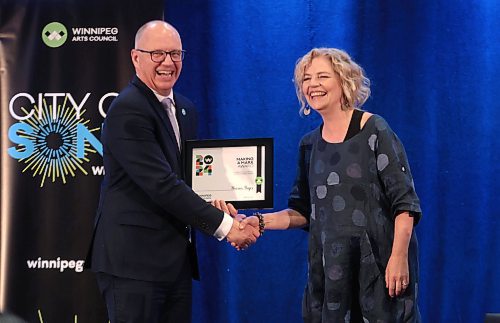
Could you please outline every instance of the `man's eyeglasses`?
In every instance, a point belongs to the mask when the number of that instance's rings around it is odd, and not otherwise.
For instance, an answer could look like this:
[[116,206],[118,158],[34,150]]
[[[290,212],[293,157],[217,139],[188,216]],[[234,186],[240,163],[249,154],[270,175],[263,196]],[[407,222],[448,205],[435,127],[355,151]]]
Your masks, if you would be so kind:
[[140,49],[134,49],[140,52],[149,53],[151,57],[151,60],[156,63],[160,63],[164,61],[169,54],[171,59],[174,62],[179,62],[183,60],[184,58],[185,50],[174,50],[170,51],[158,50],[149,51]]

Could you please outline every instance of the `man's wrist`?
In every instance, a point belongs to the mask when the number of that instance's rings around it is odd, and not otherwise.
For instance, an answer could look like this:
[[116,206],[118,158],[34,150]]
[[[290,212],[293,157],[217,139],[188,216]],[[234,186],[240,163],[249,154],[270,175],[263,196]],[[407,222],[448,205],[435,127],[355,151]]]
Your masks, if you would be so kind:
[[221,223],[215,232],[214,235],[219,241],[221,241],[226,238],[230,231],[233,225],[234,219],[229,215],[225,213],[223,219]]

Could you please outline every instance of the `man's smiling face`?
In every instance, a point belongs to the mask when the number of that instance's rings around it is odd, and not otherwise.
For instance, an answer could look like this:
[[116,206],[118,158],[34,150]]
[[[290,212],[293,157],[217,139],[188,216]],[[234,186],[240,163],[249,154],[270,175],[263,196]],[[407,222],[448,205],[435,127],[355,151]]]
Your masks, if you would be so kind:
[[[132,60],[138,77],[149,87],[161,95],[165,96],[169,95],[180,74],[182,67],[182,61],[173,62],[169,54],[162,62],[157,63],[152,61],[150,54],[132,49],[131,54]],[[145,51],[163,50],[168,52],[174,50],[182,50],[182,45],[180,37],[177,31],[167,24],[157,23],[145,29],[136,44],[136,49],[147,50]]]

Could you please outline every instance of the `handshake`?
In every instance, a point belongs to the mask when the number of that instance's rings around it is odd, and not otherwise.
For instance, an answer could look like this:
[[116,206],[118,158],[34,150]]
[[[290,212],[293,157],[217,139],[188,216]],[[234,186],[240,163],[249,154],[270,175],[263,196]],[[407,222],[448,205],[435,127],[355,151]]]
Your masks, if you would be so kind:
[[247,249],[250,245],[254,244],[261,235],[264,229],[259,226],[259,218],[256,216],[247,217],[242,214],[238,214],[238,212],[231,203],[226,203],[222,200],[215,200],[210,203],[215,207],[232,216],[234,220],[232,227],[226,237],[227,241],[238,250],[242,250]]

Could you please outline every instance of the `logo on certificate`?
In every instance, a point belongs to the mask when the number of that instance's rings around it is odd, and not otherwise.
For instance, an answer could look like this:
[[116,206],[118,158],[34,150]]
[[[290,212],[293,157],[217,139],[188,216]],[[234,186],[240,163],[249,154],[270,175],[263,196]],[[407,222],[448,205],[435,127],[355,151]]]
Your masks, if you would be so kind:
[[196,155],[195,162],[196,160],[195,171],[195,176],[201,176],[205,175],[208,176],[212,175],[213,169],[212,171],[213,156],[209,155],[204,155],[206,156],[200,155]]

